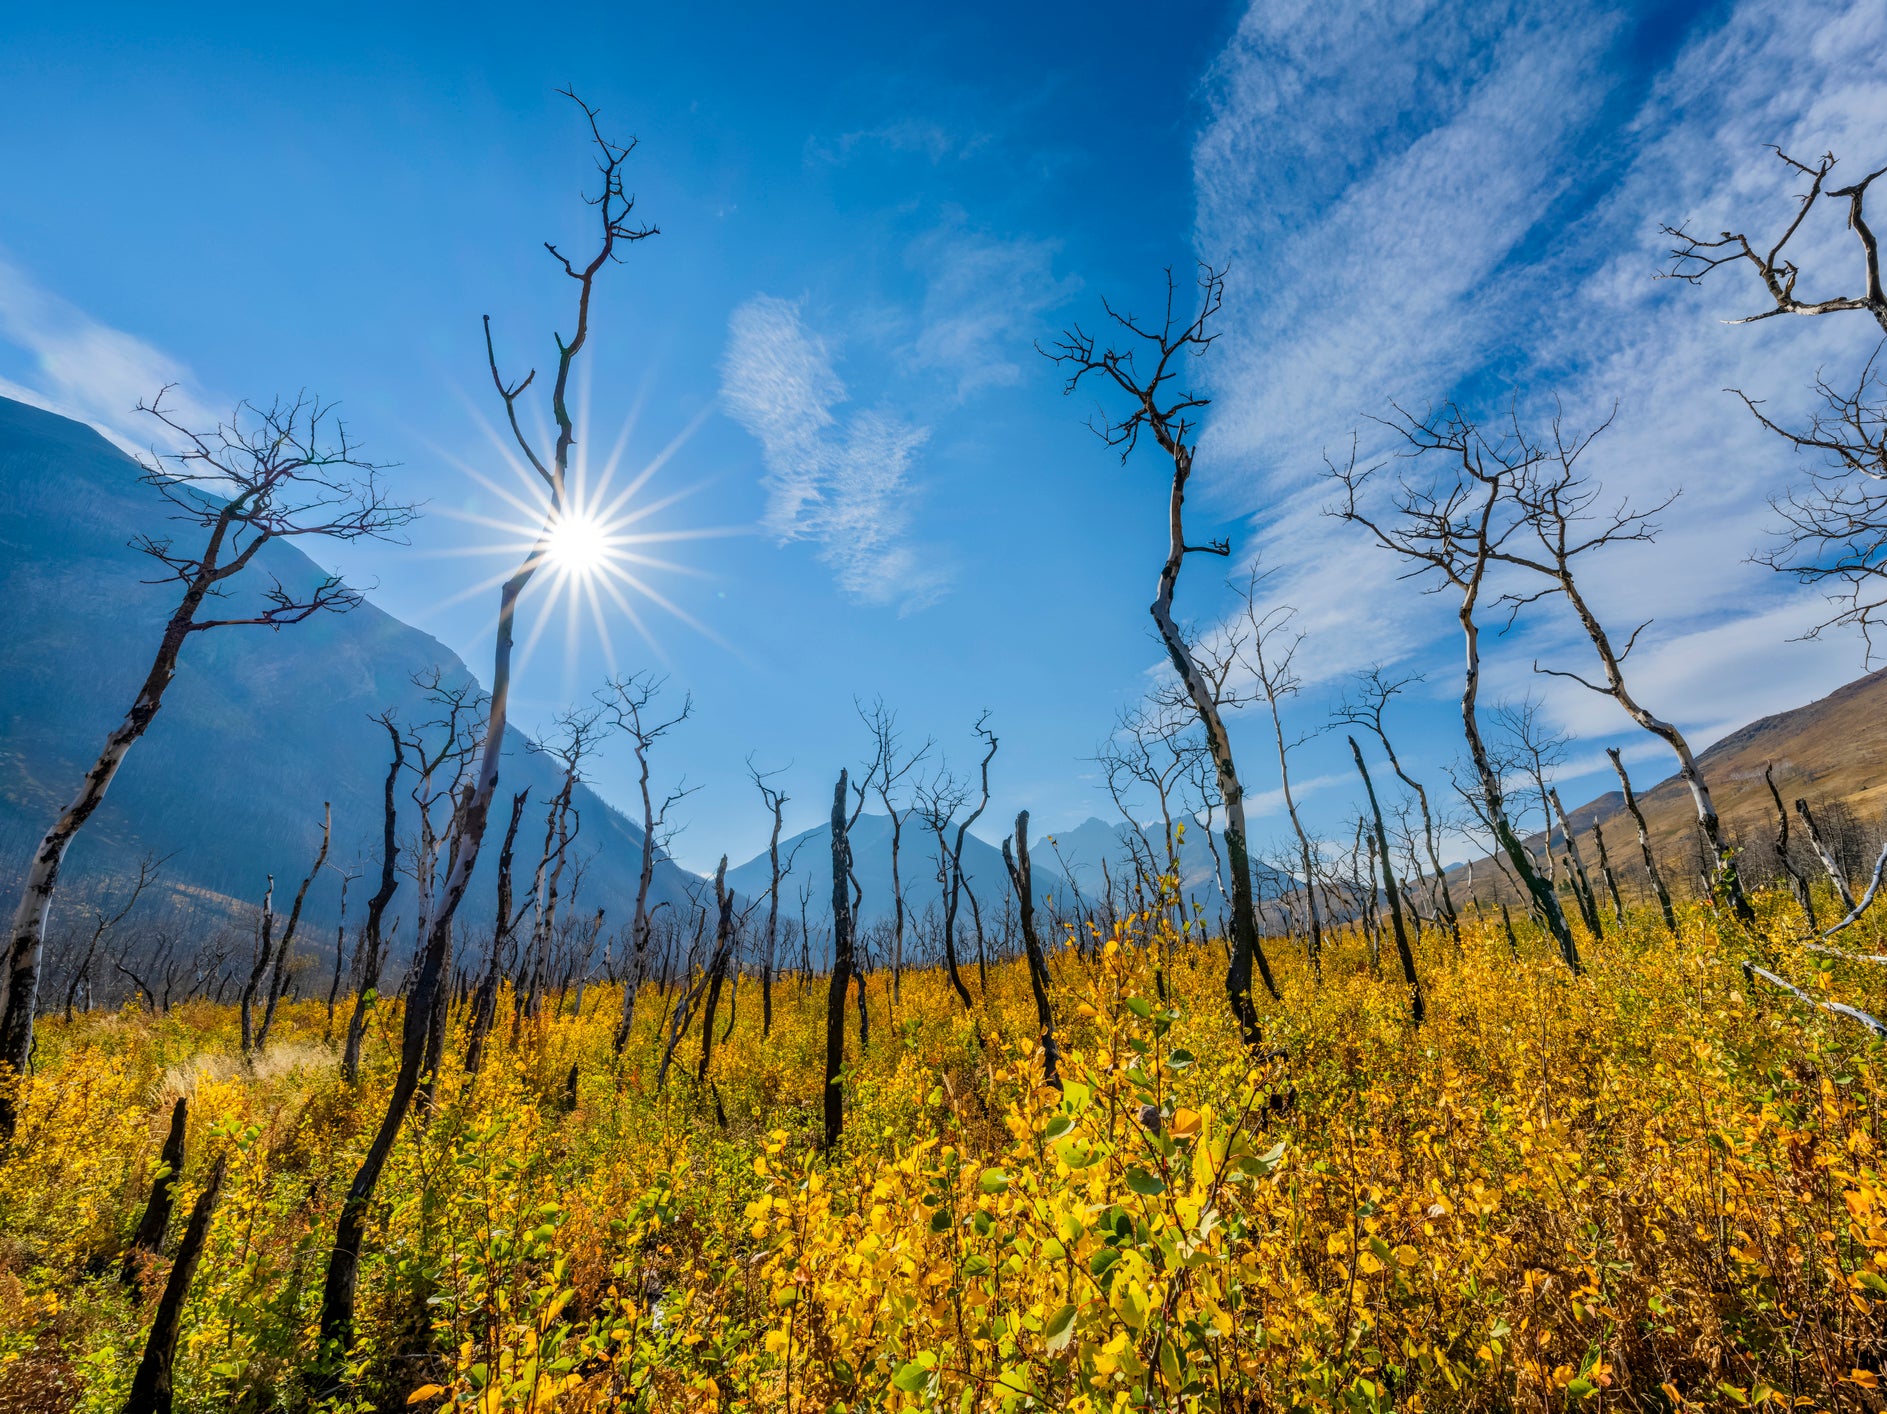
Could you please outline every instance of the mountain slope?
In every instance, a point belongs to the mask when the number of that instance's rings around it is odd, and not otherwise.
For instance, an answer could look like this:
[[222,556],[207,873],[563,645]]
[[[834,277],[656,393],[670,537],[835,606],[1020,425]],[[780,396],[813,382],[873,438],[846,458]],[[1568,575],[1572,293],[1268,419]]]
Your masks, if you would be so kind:
[[[361,858],[377,869],[382,787],[388,758],[385,730],[371,719],[390,706],[408,723],[428,719],[411,675],[437,666],[450,683],[469,680],[467,667],[438,641],[367,603],[344,615],[322,615],[279,632],[241,626],[192,635],[164,705],[68,856],[68,889],[122,874],[144,853],[174,854],[163,876],[173,897],[256,899],[272,873],[280,891],[297,885],[317,850],[323,801],[333,803],[336,864]],[[134,696],[174,594],[146,583],[154,564],[126,544],[135,533],[163,533],[166,503],[140,480],[137,465],[87,426],[0,398],[0,906],[11,911],[22,863]],[[585,875],[580,907],[606,907],[615,922],[627,917],[642,852],[639,830],[585,787],[576,795],[583,822],[578,857],[595,856]],[[486,853],[465,904],[467,922],[490,917],[493,871],[509,793],[531,785],[533,802],[547,803],[555,788],[550,764],[511,731]],[[279,542],[267,546],[248,575],[306,586],[322,572],[301,550]],[[330,872],[310,893],[309,921],[332,922],[339,883]],[[680,898],[689,876],[665,860],[657,868],[657,896]],[[541,814],[533,810],[520,834],[521,857],[542,834]],[[396,899],[396,911],[412,897],[409,882]]]
[[[1826,824],[1845,813],[1867,840],[1878,839],[1887,809],[1887,668],[1858,679],[1809,704],[1757,720],[1725,736],[1696,758],[1729,839],[1749,849],[1758,864],[1772,858],[1777,823],[1774,802],[1764,781],[1765,767],[1772,765],[1775,783],[1791,813],[1792,855],[1802,846],[1793,801],[1804,797]],[[1698,829],[1690,791],[1675,773],[1645,789],[1646,766],[1639,764],[1634,782],[1662,868],[1677,893],[1693,892]],[[1604,832],[1613,863],[1623,878],[1643,883],[1634,825],[1625,810],[1621,792],[1615,789],[1568,811],[1591,868],[1591,826],[1596,819]],[[1476,860],[1475,871],[1484,898],[1497,869],[1492,860]],[[1451,884],[1466,881],[1466,866],[1450,871]],[[1659,765],[1674,760],[1660,747]],[[1538,850],[1537,832],[1530,842]]]

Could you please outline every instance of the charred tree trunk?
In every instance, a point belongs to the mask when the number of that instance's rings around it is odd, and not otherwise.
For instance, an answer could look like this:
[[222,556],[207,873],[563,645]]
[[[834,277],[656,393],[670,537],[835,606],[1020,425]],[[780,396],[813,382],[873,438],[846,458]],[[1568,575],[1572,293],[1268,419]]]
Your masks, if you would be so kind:
[[399,848],[397,841],[397,782],[404,763],[404,743],[389,713],[379,719],[388,732],[392,746],[392,758],[384,785],[381,872],[378,888],[369,901],[368,912],[358,950],[360,961],[342,1061],[342,1078],[351,1087],[358,1082],[361,1050],[370,995],[377,991],[384,958],[383,924],[385,912],[398,888],[397,863]]
[[167,1137],[160,1154],[159,1168],[154,1176],[150,1196],[132,1242],[125,1255],[120,1279],[126,1287],[135,1288],[140,1280],[142,1260],[159,1255],[166,1237],[174,1202],[175,1187],[184,1166],[188,1107],[186,1098],[180,1097],[175,1103]]
[[1348,737],[1354,758],[1364,783],[1372,814],[1377,857],[1380,862],[1384,895],[1391,918],[1393,934],[1405,981],[1410,988],[1413,1021],[1419,1026],[1425,1020],[1425,1000],[1406,930],[1382,813],[1360,749],[1354,737]]
[[486,971],[475,994],[463,1067],[468,1077],[478,1075],[495,1013],[498,992],[504,975],[506,953],[517,922],[512,913],[514,852],[517,833],[529,793],[529,787],[515,794],[498,864],[497,905],[491,954]]
[[838,778],[831,817],[833,941],[832,968],[828,986],[823,1104],[823,1148],[830,1153],[839,1139],[843,1122],[843,1095],[840,1081],[844,1058],[845,1004],[852,973],[853,931],[848,880],[851,865],[846,812],[848,788],[847,772],[842,769]]
[[1558,819],[1565,844],[1572,882],[1583,920],[1595,941],[1603,936],[1596,900],[1574,833],[1555,786],[1547,793],[1555,815]]
[[269,972],[273,951],[273,933],[275,917],[273,911],[273,876],[269,874],[261,910],[250,975],[241,993],[239,1003],[241,1051],[245,1058],[252,1057],[257,1049],[253,1011],[255,998]]
[[1804,915],[1809,931],[1813,933],[1820,931],[1808,881],[1795,866],[1790,856],[1790,828],[1788,814],[1774,781],[1772,763],[1766,763],[1764,779],[1777,810],[1778,829],[1775,847],[1779,864],[1790,882],[1792,891]]
[[124,1414],[169,1414],[173,1407],[172,1370],[179,1332],[182,1309],[208,1236],[209,1229],[226,1172],[227,1158],[218,1158],[204,1190],[196,1202],[162,1296],[124,1408]]
[[259,1053],[265,1048],[276,1010],[287,989],[289,959],[308,891],[326,861],[331,841],[331,805],[324,803],[324,816],[321,844],[311,869],[298,889],[273,962],[262,1022],[255,1036],[255,1051]]
[[714,1027],[720,996],[724,983],[735,932],[733,894],[726,886],[727,857],[723,854],[717,868],[714,883],[717,911],[716,939],[707,981],[700,1056],[697,1068],[697,1083],[705,1085],[714,1042]]
[[1667,931],[1676,934],[1677,925],[1669,892],[1654,854],[1646,821],[1623,763],[1619,748],[1608,748],[1607,753],[1620,780],[1625,804],[1634,821],[1641,850],[1641,859],[1660,909]]
[[1622,928],[1625,922],[1625,912],[1615,873],[1611,865],[1600,821],[1595,817],[1592,824],[1592,831],[1599,867],[1613,907],[1615,923]]
[[1028,840],[1029,813],[1025,810],[1019,813],[1015,822],[1013,852],[1010,839],[1003,842],[1002,853],[1017,901],[1020,926],[1040,1032],[1043,1057],[1044,1081],[1059,1091],[1063,1086],[1059,1076],[1059,1053],[1048,994],[1049,977],[1045,957],[1035,930],[1031,862]]

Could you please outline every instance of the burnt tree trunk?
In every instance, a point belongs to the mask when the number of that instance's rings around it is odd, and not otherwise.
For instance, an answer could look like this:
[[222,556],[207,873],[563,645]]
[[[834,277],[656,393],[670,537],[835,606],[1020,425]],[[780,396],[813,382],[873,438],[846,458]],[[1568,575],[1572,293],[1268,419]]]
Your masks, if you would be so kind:
[[139,1281],[141,1260],[159,1254],[167,1234],[174,1201],[175,1186],[184,1165],[188,1107],[186,1098],[180,1097],[175,1103],[167,1137],[161,1151],[158,1171],[154,1175],[150,1196],[132,1242],[125,1255],[121,1276],[123,1285],[135,1288]]
[[1355,761],[1364,783],[1372,814],[1377,857],[1379,861],[1384,894],[1390,915],[1397,952],[1405,980],[1410,989],[1413,1021],[1419,1026],[1425,1020],[1425,1001],[1407,933],[1383,818],[1372,782],[1359,747],[1354,737],[1348,737]]
[[206,1241],[227,1166],[226,1158],[218,1158],[204,1190],[196,1202],[154,1318],[143,1355],[124,1406],[124,1414],[169,1414],[173,1406],[172,1369],[179,1334],[181,1313]]
[[399,848],[397,841],[397,782],[404,763],[404,743],[389,713],[379,719],[388,731],[394,752],[384,784],[381,874],[378,886],[369,901],[368,912],[358,949],[359,967],[342,1060],[342,1077],[350,1087],[358,1082],[360,1057],[370,993],[377,992],[384,958],[383,924],[385,912],[398,888],[397,863]]
[[1846,876],[1835,856],[1822,837],[1806,799],[1796,799],[1795,804],[1796,812],[1802,820],[1812,847],[1820,860],[1834,887],[1844,914],[1855,912],[1856,902]]
[[326,861],[331,841],[331,805],[324,803],[324,817],[321,844],[314,862],[298,890],[273,961],[262,1021],[255,1038],[255,1052],[264,1050],[277,1008],[287,989],[289,959],[308,891]]
[[1808,927],[1811,932],[1820,932],[1808,881],[1795,866],[1789,854],[1790,830],[1788,814],[1774,781],[1772,763],[1765,763],[1764,779],[1777,810],[1778,829],[1775,846],[1779,863],[1790,883],[1792,891],[1804,915]]
[[1641,850],[1641,860],[1660,908],[1662,918],[1668,931],[1675,934],[1677,925],[1669,892],[1654,854],[1646,821],[1623,763],[1619,748],[1608,748],[1607,753],[1620,780],[1625,804],[1634,821]]
[[1017,901],[1019,920],[1041,1038],[1045,1083],[1058,1090],[1062,1088],[1059,1072],[1059,1052],[1047,989],[1050,980],[1044,955],[1035,929],[1031,862],[1028,840],[1029,812],[1019,812],[1015,822],[1013,852],[1010,840],[1004,840],[1002,851]]
[[844,1059],[845,1001],[851,978],[853,954],[853,927],[848,884],[850,857],[846,810],[848,787],[847,772],[842,768],[835,789],[831,819],[833,940],[832,968],[828,986],[823,1104],[823,1148],[829,1153],[839,1140],[843,1122],[843,1095],[840,1078]]

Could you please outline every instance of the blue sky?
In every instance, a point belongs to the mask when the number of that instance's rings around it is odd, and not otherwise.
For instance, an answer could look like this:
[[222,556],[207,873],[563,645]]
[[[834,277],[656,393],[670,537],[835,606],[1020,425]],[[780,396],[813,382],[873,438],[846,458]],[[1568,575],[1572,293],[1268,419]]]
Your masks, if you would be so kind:
[[[881,695],[955,764],[973,764],[972,722],[986,708],[1001,739],[992,822],[1026,804],[1047,827],[1106,811],[1088,755],[1159,663],[1145,611],[1162,546],[1162,467],[1108,454],[1031,344],[1108,297],[1149,308],[1164,264],[1230,262],[1225,336],[1202,371],[1215,402],[1202,445],[1198,526],[1264,558],[1307,629],[1295,726],[1319,726],[1348,672],[1378,659],[1430,672],[1406,716],[1409,753],[1433,780],[1451,754],[1457,647],[1435,605],[1393,584],[1393,566],[1322,514],[1321,456],[1393,399],[1560,397],[1575,418],[1621,404],[1598,458],[1609,488],[1646,496],[1684,486],[1659,549],[1622,552],[1601,605],[1655,623],[1642,649],[1641,695],[1705,740],[1756,715],[1805,702],[1862,670],[1856,643],[1792,643],[1817,606],[1745,560],[1790,469],[1720,391],[1735,383],[1788,407],[1817,367],[1862,349],[1864,330],[1830,320],[1726,329],[1741,290],[1657,284],[1659,220],[1772,217],[1789,189],[1760,148],[1771,141],[1878,165],[1887,115],[1887,18],[1876,5],[1721,3],[1654,6],[1330,4],[758,7],[575,6],[541,19],[494,7],[326,9],[316,20],[254,7],[45,7],[12,16],[1,43],[0,388],[136,436],[130,404],[168,378],[201,409],[306,386],[343,402],[354,428],[432,510],[407,547],[350,547],[340,565],[484,672],[492,604],[460,593],[503,567],[473,516],[503,508],[465,469],[503,481],[477,321],[487,313],[511,367],[546,366],[569,299],[540,242],[581,242],[587,159],[566,82],[640,143],[628,180],[662,236],[636,246],[602,286],[585,380],[589,450],[601,458],[625,430],[624,475],[667,453],[644,490],[655,529],[731,533],[663,546],[642,633],[612,610],[606,647],[593,624],[551,625],[522,668],[520,718],[540,725],[616,667],[661,666],[698,704],[658,768],[701,784],[676,853],[693,868],[759,849],[767,826],[742,765],[788,766],[789,826],[813,823],[836,769],[864,753],[852,700]],[[1567,798],[1603,790],[1601,745],[1624,741],[1648,778],[1666,766],[1610,706],[1530,677],[1534,657],[1578,666],[1567,625],[1543,616],[1496,646],[1491,694],[1545,691],[1550,714],[1580,737]],[[1305,746],[1299,770],[1312,818],[1334,832],[1354,795],[1341,736]],[[1219,568],[1191,564],[1180,605],[1204,625],[1227,608]],[[1237,727],[1252,787],[1269,808],[1274,779],[1256,717]],[[626,751],[599,763],[599,788],[626,802]]]

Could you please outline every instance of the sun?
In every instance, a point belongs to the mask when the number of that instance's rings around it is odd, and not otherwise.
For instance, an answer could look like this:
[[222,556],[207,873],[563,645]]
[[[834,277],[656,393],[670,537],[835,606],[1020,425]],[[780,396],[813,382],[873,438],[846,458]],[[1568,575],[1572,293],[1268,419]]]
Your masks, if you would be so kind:
[[707,485],[704,480],[662,495],[646,495],[646,487],[707,419],[707,407],[638,470],[619,478],[634,421],[633,412],[608,453],[593,462],[588,455],[587,408],[580,408],[577,452],[561,494],[553,497],[538,467],[522,464],[494,425],[479,419],[514,479],[495,479],[458,458],[447,458],[491,498],[486,507],[440,508],[447,517],[498,532],[494,541],[436,550],[446,556],[494,556],[498,562],[493,573],[446,596],[434,607],[441,610],[492,588],[517,573],[520,560],[534,574],[529,619],[517,664],[522,669],[554,620],[562,622],[566,667],[573,661],[586,625],[599,643],[610,671],[617,671],[614,638],[618,621],[630,627],[658,657],[666,657],[641,607],[653,606],[718,644],[721,639],[658,587],[658,576],[712,578],[708,572],[654,552],[673,543],[748,533],[751,527],[656,528],[667,511]]
[[574,577],[588,578],[603,571],[610,561],[612,548],[609,530],[597,517],[582,510],[571,510],[557,518],[548,531],[546,558],[553,566]]

